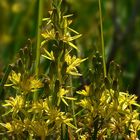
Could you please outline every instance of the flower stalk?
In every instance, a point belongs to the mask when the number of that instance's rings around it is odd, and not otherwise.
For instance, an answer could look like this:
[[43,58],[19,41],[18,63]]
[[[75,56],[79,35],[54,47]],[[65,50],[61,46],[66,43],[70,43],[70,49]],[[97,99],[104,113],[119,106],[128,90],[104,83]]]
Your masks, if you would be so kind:
[[103,62],[103,67],[104,73],[104,77],[106,77],[106,68],[105,55],[105,51],[104,42],[103,29],[103,24],[102,17],[102,13],[101,0],[98,0],[99,4],[99,13],[100,21],[100,25],[101,39],[102,52]]
[[[36,53],[35,68],[35,72],[37,79],[38,77],[39,72],[40,58],[40,52],[41,38],[41,27],[43,15],[43,0],[38,0],[39,5],[38,14],[38,19],[37,34],[37,42]],[[37,98],[37,92],[35,92],[34,95],[34,100],[38,99]]]

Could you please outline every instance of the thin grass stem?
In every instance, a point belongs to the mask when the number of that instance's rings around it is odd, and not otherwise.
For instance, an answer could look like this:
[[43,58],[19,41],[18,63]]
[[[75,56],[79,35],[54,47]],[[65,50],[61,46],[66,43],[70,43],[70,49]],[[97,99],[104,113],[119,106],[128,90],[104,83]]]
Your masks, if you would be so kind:
[[[43,11],[43,0],[38,0],[39,5],[38,14],[38,20],[37,35],[37,42],[36,53],[35,68],[35,73],[37,78],[38,78],[39,72],[40,58],[40,51],[41,37],[41,28],[40,28],[42,23]],[[35,92],[34,95],[34,100],[38,99],[37,98],[37,92]]]
[[2,96],[2,93],[4,85],[5,84],[10,73],[13,67],[13,65],[9,65],[6,71],[4,76],[1,81],[0,86],[0,96]]
[[[74,124],[77,128],[77,122],[76,117],[75,113],[76,115],[75,110],[75,105],[73,100],[71,106],[72,104],[72,110],[73,116]],[[72,76],[70,76],[70,85],[71,89],[70,93],[71,91],[71,96],[73,96],[73,91],[72,86],[73,88],[72,80]],[[79,133],[77,133],[77,136],[79,140]]]
[[105,57],[105,53],[104,40],[103,31],[103,27],[102,14],[101,1],[102,0],[98,0],[99,4],[99,11],[100,21],[100,25],[101,37],[101,41],[102,51],[103,63],[104,77],[106,77],[106,66]]

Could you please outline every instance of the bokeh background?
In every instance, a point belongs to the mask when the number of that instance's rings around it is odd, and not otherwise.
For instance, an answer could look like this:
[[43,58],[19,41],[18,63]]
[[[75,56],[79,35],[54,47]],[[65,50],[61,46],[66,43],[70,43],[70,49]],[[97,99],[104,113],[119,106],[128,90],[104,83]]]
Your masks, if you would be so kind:
[[[122,72],[120,79],[120,85],[121,89],[125,91],[127,90],[139,96],[140,98],[140,0],[102,0],[103,27],[104,31],[105,50],[106,56],[106,60],[107,68],[109,67],[109,63],[113,60],[119,64],[121,68]],[[36,46],[36,42],[38,7],[38,0],[0,0],[0,78],[1,80],[7,66],[11,63],[16,59],[16,55],[20,48],[25,46],[28,38],[32,39],[31,40],[34,51]],[[98,0],[63,0],[65,8],[66,13],[73,14],[73,22],[72,27],[77,31],[83,35],[77,42],[78,45],[81,51],[79,54],[83,57],[88,57],[92,56],[95,51],[100,51],[101,46],[99,17]],[[51,0],[44,0],[43,16],[46,17],[48,16],[48,11],[51,7]],[[88,68],[86,63],[84,70],[85,74]]]

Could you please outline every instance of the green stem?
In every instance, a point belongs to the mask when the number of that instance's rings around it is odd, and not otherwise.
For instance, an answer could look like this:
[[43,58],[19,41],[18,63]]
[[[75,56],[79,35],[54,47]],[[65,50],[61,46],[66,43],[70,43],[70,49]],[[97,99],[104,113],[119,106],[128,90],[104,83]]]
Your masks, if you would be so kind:
[[[72,109],[74,122],[76,127],[77,127],[76,119],[75,114],[74,101],[72,101]],[[71,89],[70,92],[72,97],[73,97],[73,93],[72,86],[73,88],[72,81],[72,76],[70,76],[70,85]]]
[[100,23],[101,37],[101,41],[102,51],[103,63],[104,77],[106,77],[106,68],[105,55],[105,51],[104,42],[103,31],[103,27],[102,22],[103,24],[102,19],[102,13],[101,4],[101,0],[98,0],[99,4],[99,11],[100,19]]
[[[73,118],[75,126],[77,127],[77,122],[76,117],[75,113],[76,115],[75,111],[75,107],[73,99],[72,101],[72,106]],[[73,91],[72,86],[73,88],[72,81],[72,76],[70,76],[70,82],[71,92],[70,90],[71,94],[72,98],[73,96]],[[77,133],[77,136],[79,140],[79,133]]]
[[[43,0],[38,0],[39,5],[38,14],[38,21],[37,36],[37,42],[36,53],[35,68],[35,72],[37,78],[39,74],[40,57],[40,51],[41,37],[41,28],[40,28],[42,23],[43,11]],[[34,95],[34,100],[38,99],[37,98],[37,92],[35,92]]]
[[37,41],[36,56],[36,60],[35,73],[37,77],[39,73],[40,58],[40,51],[41,37],[41,28],[40,27],[42,23],[42,19],[43,15],[42,17],[43,13],[43,0],[39,0],[39,4],[38,15],[38,22],[37,37]]

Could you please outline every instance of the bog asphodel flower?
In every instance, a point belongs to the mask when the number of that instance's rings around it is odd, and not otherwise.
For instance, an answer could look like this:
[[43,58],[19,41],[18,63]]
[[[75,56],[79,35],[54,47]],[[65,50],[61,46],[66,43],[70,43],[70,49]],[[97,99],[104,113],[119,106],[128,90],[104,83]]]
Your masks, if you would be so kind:
[[24,106],[25,104],[25,100],[23,96],[19,95],[18,95],[14,98],[15,97],[10,97],[9,100],[5,100],[6,103],[2,106],[6,107],[10,107],[11,108],[11,112],[13,112],[13,114],[17,114]]
[[76,56],[70,56],[68,52],[65,56],[65,60],[68,66],[66,70],[66,73],[71,74],[69,75],[80,76],[82,75],[78,72],[77,67],[81,65],[80,64],[86,60],[87,60],[87,58],[83,59],[79,58],[76,58]]
[[72,97],[70,97],[68,96],[69,90],[63,89],[65,88],[60,88],[60,89],[57,95],[58,95],[58,100],[57,105],[59,106],[61,101],[61,99],[63,103],[68,106],[68,102],[67,104],[66,99],[69,100],[76,100],[76,98]]
[[20,120],[13,120],[13,121],[5,123],[0,123],[2,126],[6,128],[8,133],[12,133],[13,131],[13,133],[18,134],[22,133],[25,129],[24,123]]
[[22,94],[26,94],[30,92],[34,92],[43,87],[43,83],[38,79],[34,77],[36,76],[25,77],[20,74],[22,73],[17,73],[14,71],[13,70],[10,76],[9,75],[9,79],[10,83],[9,84],[5,84],[5,86],[11,86],[18,91],[24,93]]

